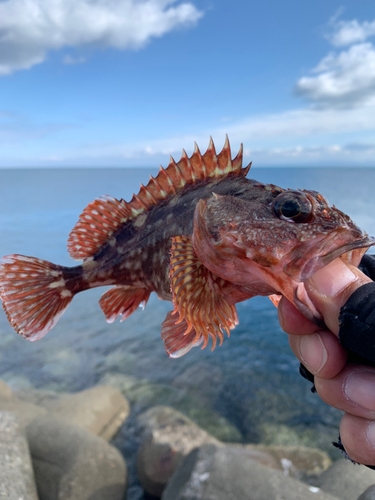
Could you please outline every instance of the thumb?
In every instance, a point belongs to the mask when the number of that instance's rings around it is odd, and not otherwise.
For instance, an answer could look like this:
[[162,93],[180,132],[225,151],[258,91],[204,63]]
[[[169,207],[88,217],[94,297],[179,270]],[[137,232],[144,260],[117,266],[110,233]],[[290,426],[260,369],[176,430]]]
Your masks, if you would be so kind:
[[364,284],[372,282],[372,280],[365,275],[356,267],[345,263],[341,258],[337,258],[328,265],[318,271],[305,282],[305,288],[310,298],[318,310],[322,315],[326,325],[334,334],[338,335],[339,329],[339,316],[341,308],[355,291]]

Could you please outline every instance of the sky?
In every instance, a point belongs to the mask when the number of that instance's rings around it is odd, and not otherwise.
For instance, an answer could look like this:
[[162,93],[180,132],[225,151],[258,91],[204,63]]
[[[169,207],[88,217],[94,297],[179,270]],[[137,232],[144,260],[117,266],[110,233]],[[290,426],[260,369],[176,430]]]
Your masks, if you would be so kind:
[[203,153],[211,135],[219,152],[228,133],[234,156],[242,142],[246,161],[252,160],[258,166],[375,166],[375,5],[373,0],[352,1],[318,0],[303,3],[299,0],[241,0],[0,0],[0,167],[118,167],[167,165],[170,153],[177,161],[183,148],[191,155],[195,140]]

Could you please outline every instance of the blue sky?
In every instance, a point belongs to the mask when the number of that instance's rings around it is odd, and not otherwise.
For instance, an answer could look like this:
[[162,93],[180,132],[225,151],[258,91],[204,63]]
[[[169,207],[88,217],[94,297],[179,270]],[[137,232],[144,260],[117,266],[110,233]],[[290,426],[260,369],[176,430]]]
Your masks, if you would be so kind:
[[373,1],[351,1],[317,0],[313,2],[265,0],[261,1],[185,0],[0,0],[0,167],[50,166],[142,166],[167,165],[169,153],[178,158],[183,147],[191,154],[195,140],[204,152],[211,134],[219,151],[226,133],[230,136],[233,153],[243,141],[247,161],[252,159],[257,166],[300,165],[328,165],[375,166],[375,7]]

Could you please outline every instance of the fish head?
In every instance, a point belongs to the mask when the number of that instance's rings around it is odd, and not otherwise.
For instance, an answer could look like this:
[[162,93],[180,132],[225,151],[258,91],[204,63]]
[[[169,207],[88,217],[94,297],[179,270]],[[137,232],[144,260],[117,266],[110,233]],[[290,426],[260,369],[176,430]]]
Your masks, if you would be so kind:
[[252,295],[270,295],[275,293],[284,295],[297,305],[296,294],[301,288],[300,284],[333,260],[340,256],[349,263],[358,266],[362,256],[371,245],[375,244],[375,238],[370,237],[353,222],[349,217],[334,206],[330,206],[326,198],[318,192],[310,190],[283,190],[275,185],[258,185],[259,194],[240,198],[235,196],[214,194],[208,200],[200,200],[195,210],[193,240],[196,253],[209,270],[226,280],[247,289]]

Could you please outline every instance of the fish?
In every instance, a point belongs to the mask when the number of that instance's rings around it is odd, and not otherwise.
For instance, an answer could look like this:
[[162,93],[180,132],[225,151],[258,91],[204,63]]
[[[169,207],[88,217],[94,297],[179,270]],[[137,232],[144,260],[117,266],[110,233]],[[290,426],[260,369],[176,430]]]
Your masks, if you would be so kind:
[[236,304],[257,295],[268,296],[276,306],[283,295],[306,316],[317,323],[322,318],[305,291],[304,282],[318,270],[338,257],[358,267],[362,256],[375,241],[356,225],[348,216],[330,204],[322,194],[312,190],[288,189],[246,178],[252,163],[243,168],[243,145],[233,159],[227,136],[223,148],[218,155],[211,137],[207,151],[202,155],[197,144],[190,158],[184,150],[178,163],[171,156],[168,168],[162,168],[129,202],[106,195],[98,197],[84,209],[68,238],[68,252],[72,258],[84,261],[73,267],[60,266],[37,258],[14,254],[3,257],[0,262],[0,297],[9,321],[18,334],[30,341],[40,340],[53,328],[76,294],[94,287],[113,285],[102,296],[99,303],[107,321],[111,324],[119,316],[122,322],[140,306],[144,307],[153,291],[161,300],[173,301],[174,309],[168,313],[161,327],[161,337],[169,357],[180,357],[196,346],[206,347],[211,339],[213,350],[218,342],[222,345],[225,332],[228,336],[238,323]]

